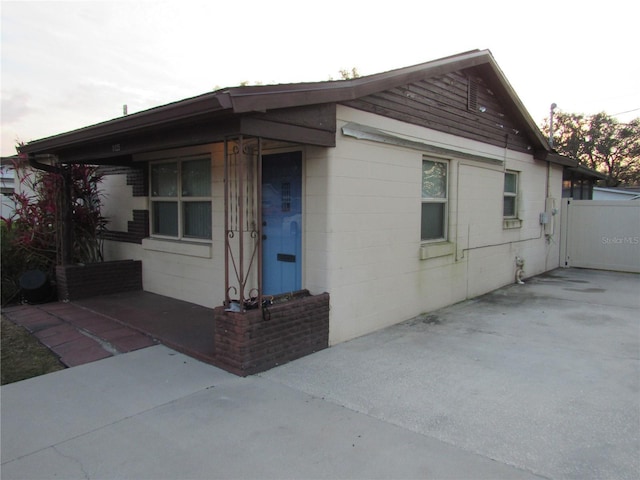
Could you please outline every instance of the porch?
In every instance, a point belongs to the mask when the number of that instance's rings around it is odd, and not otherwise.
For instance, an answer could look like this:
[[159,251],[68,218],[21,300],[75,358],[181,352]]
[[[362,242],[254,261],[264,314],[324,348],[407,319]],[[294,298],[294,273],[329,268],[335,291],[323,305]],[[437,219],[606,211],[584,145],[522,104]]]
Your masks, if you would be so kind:
[[212,309],[176,299],[139,290],[98,296],[64,302],[14,306],[3,309],[2,314],[12,322],[27,329],[59,357],[66,366],[76,366],[160,343],[203,362],[214,365],[241,376],[260,372],[322,349],[328,347],[328,320],[329,294],[311,296],[305,291],[299,297],[270,306],[266,313],[259,309],[240,313],[228,312],[222,307]]

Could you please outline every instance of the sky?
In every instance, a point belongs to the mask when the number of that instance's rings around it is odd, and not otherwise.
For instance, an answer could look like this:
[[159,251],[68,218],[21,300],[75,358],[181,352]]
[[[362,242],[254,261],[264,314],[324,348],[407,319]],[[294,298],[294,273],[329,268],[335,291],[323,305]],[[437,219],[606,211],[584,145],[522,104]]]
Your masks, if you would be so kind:
[[339,70],[355,68],[363,76],[408,66],[475,49],[489,49],[534,121],[540,125],[548,116],[552,102],[563,112],[592,114],[604,111],[624,122],[640,116],[640,61],[637,23],[640,4],[626,0],[532,0],[527,2],[490,0],[431,1],[427,0],[393,1],[322,0],[317,2],[274,0],[246,0],[12,1],[0,1],[1,30],[1,156],[16,154],[15,145],[102,122],[122,115],[124,105],[133,113],[243,82],[267,84],[320,81],[340,78]]

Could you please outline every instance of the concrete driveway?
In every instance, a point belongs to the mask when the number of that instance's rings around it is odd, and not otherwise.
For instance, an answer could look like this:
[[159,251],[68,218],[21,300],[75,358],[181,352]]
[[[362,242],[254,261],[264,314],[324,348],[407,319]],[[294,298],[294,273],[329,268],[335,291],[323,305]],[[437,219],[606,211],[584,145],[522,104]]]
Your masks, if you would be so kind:
[[638,478],[640,445],[640,276],[583,270],[560,270],[424,316],[331,348],[254,377],[238,378],[160,345],[2,387],[2,478],[523,478]]
[[549,478],[606,479],[640,478],[640,279],[638,275],[575,269],[560,269],[528,280],[525,285],[513,285],[344,344],[266,373],[264,377],[373,417],[491,459]]

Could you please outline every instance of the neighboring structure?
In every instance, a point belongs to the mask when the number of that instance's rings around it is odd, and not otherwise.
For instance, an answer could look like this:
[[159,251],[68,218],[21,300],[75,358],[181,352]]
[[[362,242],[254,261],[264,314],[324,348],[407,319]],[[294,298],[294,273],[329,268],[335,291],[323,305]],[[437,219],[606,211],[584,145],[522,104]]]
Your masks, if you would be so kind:
[[0,217],[7,219],[13,216],[15,209],[15,204],[12,197],[16,189],[16,175],[14,167],[14,161],[17,160],[17,157],[2,157],[0,164],[0,188],[1,208]]
[[620,188],[593,187],[593,200],[640,200],[640,187]]
[[564,166],[576,168],[576,162],[554,153],[497,65],[489,50],[470,52],[398,70],[344,81],[228,88],[34,142],[20,149],[34,161],[44,154],[55,154],[61,163],[86,162],[105,166],[105,216],[111,220],[105,253],[109,260],[141,259],[145,290],[211,307],[261,301],[265,296],[307,289],[313,294],[330,293],[329,343],[334,344],[418,315],[489,291],[515,281],[517,258],[524,260],[525,277],[541,273],[559,266],[558,225]]
[[594,188],[598,180],[604,180],[608,177],[601,173],[578,164],[577,166],[566,166],[563,173],[563,181],[562,198],[572,198],[575,200],[590,200],[594,198]]

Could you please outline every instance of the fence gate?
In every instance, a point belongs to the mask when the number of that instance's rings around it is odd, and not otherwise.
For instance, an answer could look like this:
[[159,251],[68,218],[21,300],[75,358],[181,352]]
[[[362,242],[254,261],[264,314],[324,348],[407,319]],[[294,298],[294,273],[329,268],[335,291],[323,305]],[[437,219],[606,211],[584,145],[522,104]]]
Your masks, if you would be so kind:
[[561,256],[561,265],[568,267],[577,267],[640,273],[640,201],[600,201],[563,199],[562,205]]

